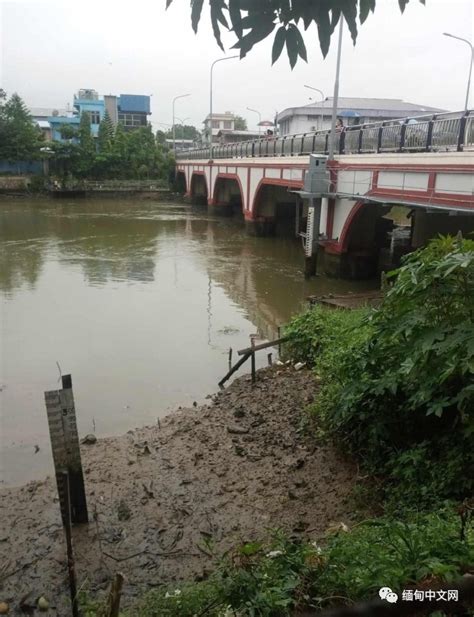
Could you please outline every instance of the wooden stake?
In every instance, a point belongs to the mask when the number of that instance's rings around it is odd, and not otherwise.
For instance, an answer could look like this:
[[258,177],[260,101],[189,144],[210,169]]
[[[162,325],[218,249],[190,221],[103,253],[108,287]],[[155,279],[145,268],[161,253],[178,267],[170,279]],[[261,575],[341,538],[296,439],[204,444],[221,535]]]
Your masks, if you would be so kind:
[[124,576],[121,572],[117,572],[112,582],[111,587],[109,593],[107,605],[107,617],[119,617],[120,604],[122,588],[124,580]]
[[250,356],[252,352],[249,352],[243,356],[228,372],[218,383],[219,387],[223,387],[223,384],[230,378],[232,374],[238,370],[242,364],[244,364]]
[[231,370],[232,364],[232,355],[233,351],[231,346],[229,349],[228,363],[229,369],[230,370]]
[[252,383],[254,384],[256,381],[256,377],[255,356],[255,343],[253,337],[251,340],[251,346],[252,350],[251,355],[251,373]]
[[268,353],[267,357],[268,361],[268,366],[272,366],[272,353]]
[[72,608],[72,617],[80,617],[77,594],[77,589],[75,571],[75,567],[72,540],[71,511],[69,476],[69,472],[65,471],[62,474],[64,489],[65,518],[64,525],[66,538],[67,556],[70,592]]

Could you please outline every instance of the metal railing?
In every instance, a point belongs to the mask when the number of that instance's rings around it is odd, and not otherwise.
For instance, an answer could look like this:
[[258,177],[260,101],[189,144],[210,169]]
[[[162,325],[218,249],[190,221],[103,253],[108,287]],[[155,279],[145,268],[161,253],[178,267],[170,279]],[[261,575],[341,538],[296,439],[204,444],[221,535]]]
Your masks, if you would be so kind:
[[[387,152],[441,152],[474,150],[474,110],[458,112],[450,112],[433,115],[427,115],[345,127],[335,135],[335,152],[339,154],[357,154]],[[330,134],[330,130],[275,137],[263,138],[213,147],[213,159],[295,156],[308,155],[312,153],[328,154]],[[177,154],[177,160],[210,159],[210,147],[204,147]]]

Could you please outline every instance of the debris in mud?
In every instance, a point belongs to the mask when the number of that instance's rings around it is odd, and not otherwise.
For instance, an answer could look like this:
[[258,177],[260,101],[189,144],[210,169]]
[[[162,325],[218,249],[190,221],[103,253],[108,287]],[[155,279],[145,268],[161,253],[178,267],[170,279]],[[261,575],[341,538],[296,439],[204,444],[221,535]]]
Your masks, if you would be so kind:
[[93,434],[88,434],[82,439],[80,443],[82,444],[91,445],[95,444],[97,441],[97,437]]
[[231,434],[247,434],[249,431],[249,429],[245,427],[234,425],[228,425],[227,428],[227,432]]

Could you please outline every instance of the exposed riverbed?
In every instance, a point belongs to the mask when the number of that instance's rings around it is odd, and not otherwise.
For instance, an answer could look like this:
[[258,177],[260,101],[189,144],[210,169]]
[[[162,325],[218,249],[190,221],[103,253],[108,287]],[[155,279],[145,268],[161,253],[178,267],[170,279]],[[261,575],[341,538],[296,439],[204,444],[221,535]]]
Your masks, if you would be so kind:
[[[175,411],[155,425],[81,447],[90,523],[73,529],[78,587],[99,598],[106,590],[114,573],[120,569],[126,576],[123,604],[129,605],[146,590],[171,582],[177,589],[183,580],[199,580],[207,576],[225,552],[241,543],[266,538],[277,528],[298,537],[316,540],[328,529],[351,524],[355,515],[351,493],[357,474],[356,466],[345,460],[330,445],[318,443],[312,429],[306,434],[302,429],[305,408],[317,397],[318,385],[308,370],[295,371],[292,366],[276,366],[259,372],[257,383],[253,387],[248,376],[241,377],[203,406]],[[70,614],[65,543],[53,477],[20,488],[0,489],[0,600],[10,603],[13,615],[22,614],[18,603],[34,604],[39,595],[46,597],[51,606],[48,616],[62,616]]]
[[[201,403],[227,370],[227,351],[248,346],[250,334],[259,332],[264,337],[276,336],[276,330],[304,305],[306,296],[317,293],[367,289],[367,283],[351,283],[320,278],[306,282],[302,275],[303,257],[300,242],[293,238],[254,238],[246,236],[244,226],[236,220],[210,217],[205,211],[192,211],[188,206],[130,199],[56,200],[0,200],[0,294],[1,298],[0,397],[0,486],[17,485],[53,472],[43,392],[58,387],[59,371],[72,374],[80,434],[95,432],[100,437],[118,435],[136,427],[153,424],[173,408]],[[260,367],[267,358],[264,352],[259,358]]]

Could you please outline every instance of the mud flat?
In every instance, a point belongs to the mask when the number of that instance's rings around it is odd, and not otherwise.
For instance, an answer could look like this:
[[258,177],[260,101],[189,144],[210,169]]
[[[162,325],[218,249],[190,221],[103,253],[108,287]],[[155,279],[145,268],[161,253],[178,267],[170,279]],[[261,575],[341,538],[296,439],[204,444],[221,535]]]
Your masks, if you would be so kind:
[[[289,367],[275,366],[258,372],[258,381],[253,387],[248,376],[237,379],[224,391],[208,399],[208,405],[177,410],[162,420],[159,425],[137,429],[117,438],[100,439],[96,443],[81,445],[90,520],[89,525],[73,529],[78,586],[94,595],[106,589],[114,573],[119,570],[125,574],[124,605],[129,604],[145,590],[167,583],[202,579],[212,571],[215,561],[236,544],[268,536],[276,527],[304,537],[317,538],[331,525],[352,520],[351,491],[356,475],[355,466],[340,457],[331,446],[319,444],[302,429],[303,409],[317,397],[318,386],[310,372]],[[0,491],[0,600],[11,603],[10,614],[21,614],[18,603],[28,594],[27,604],[42,595],[50,601],[49,615],[68,615],[70,611],[64,534],[61,525],[54,477]]]

